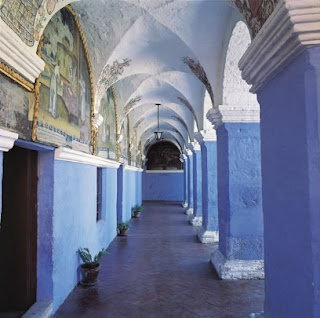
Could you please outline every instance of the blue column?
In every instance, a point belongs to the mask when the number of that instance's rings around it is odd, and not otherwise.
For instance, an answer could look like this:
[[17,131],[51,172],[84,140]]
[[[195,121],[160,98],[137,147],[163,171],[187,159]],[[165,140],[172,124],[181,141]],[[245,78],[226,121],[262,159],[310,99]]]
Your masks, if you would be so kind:
[[217,153],[216,130],[211,130],[205,133],[199,133],[195,134],[195,137],[201,146],[202,172],[202,227],[198,234],[199,239],[203,243],[211,243],[219,241],[218,222],[218,211],[217,171]]
[[265,272],[266,276],[265,287],[265,317],[278,317],[289,318],[308,317],[313,318],[320,317],[320,163],[320,59],[320,47],[314,47],[306,50],[295,59],[281,72],[277,75],[262,89],[258,93],[258,97],[261,107],[261,133],[262,179],[264,219],[265,255]]
[[182,161],[185,163],[183,164],[184,170],[184,201],[182,205],[185,208],[189,207],[188,206],[188,159],[186,155],[182,154],[180,156],[180,161]]
[[119,223],[128,220],[125,220],[124,211],[123,211],[125,206],[124,201],[123,189],[124,175],[124,166],[125,165],[121,164],[118,169],[117,172],[117,222]]
[[[218,171],[218,197],[219,219],[219,246],[214,248],[211,260],[221,279],[264,279],[263,256],[263,222],[262,201],[261,168],[260,123],[227,123],[223,124],[217,129]],[[243,115],[246,111],[243,109]]]
[[189,215],[193,214],[193,154],[191,150],[187,149],[185,152],[186,157],[187,155],[188,173],[188,206],[186,212],[187,215]]
[[201,153],[201,149],[200,145],[196,142],[193,146],[193,207],[193,214],[191,218],[190,219],[190,224],[194,225],[195,226],[201,226],[202,224],[202,170]]

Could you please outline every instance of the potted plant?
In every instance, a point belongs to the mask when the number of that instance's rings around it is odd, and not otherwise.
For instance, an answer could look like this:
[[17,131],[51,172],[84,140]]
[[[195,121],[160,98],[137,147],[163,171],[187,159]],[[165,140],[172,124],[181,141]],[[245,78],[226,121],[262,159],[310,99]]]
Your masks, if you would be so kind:
[[140,216],[140,214],[143,208],[142,207],[142,206],[137,204],[137,206],[136,204],[133,208],[133,215],[135,218],[139,218]]
[[108,253],[107,249],[103,249],[97,254],[92,258],[91,254],[88,248],[79,248],[77,251],[80,257],[83,262],[84,263],[80,265],[80,269],[82,277],[81,284],[84,285],[90,286],[91,285],[96,285],[100,267],[100,261],[102,257]]
[[127,236],[127,233],[129,229],[129,223],[127,222],[121,222],[120,223],[119,222],[117,227],[118,231],[118,235],[123,236]]

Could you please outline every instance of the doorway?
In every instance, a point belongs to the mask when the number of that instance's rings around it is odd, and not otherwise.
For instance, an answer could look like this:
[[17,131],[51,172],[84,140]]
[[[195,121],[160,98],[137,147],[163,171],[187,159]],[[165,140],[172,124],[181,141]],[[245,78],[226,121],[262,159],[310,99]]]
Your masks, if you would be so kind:
[[37,278],[37,185],[38,181],[37,172],[37,162],[38,154],[36,151],[15,147],[3,156],[2,204],[2,211],[0,235],[0,249],[1,253],[0,262],[0,312],[9,312],[23,313],[29,309],[36,300]]

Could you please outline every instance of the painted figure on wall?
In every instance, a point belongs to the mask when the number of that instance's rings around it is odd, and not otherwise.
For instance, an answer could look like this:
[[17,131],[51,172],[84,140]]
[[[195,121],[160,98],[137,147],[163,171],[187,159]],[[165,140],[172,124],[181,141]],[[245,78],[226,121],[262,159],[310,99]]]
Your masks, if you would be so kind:
[[49,111],[52,115],[52,116],[56,118],[57,110],[57,81],[61,82],[59,67],[59,64],[57,64],[54,69],[54,72],[52,73],[50,85],[50,94]]
[[44,32],[42,52],[42,58],[45,62],[45,68],[41,75],[40,100],[39,105],[37,138],[42,142],[57,145],[68,146],[74,149],[89,152],[90,139],[91,133],[91,123],[90,119],[91,109],[91,103],[90,78],[87,61],[79,31],[72,15],[68,10],[65,8],[55,14],[48,24]]
[[116,127],[115,104],[115,97],[113,93],[111,86],[105,93],[101,99],[100,108],[99,114],[103,117],[103,122],[101,126],[100,124],[97,144],[98,146],[98,156],[100,156],[109,159],[116,159]]

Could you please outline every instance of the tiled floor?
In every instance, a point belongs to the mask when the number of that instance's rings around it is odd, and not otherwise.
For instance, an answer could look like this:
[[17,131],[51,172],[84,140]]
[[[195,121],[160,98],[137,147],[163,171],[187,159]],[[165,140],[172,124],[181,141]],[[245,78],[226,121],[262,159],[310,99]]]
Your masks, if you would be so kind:
[[56,318],[88,317],[105,318],[131,317],[129,318],[180,317],[243,318],[254,312],[259,312],[263,309],[264,293],[264,281],[220,281],[209,263],[209,257],[212,246],[197,242],[194,228],[187,223],[187,217],[183,213],[183,209],[177,205],[160,205],[148,203],[145,207],[140,218],[132,220],[128,237],[117,237],[110,246],[110,254],[105,257],[102,262],[98,285],[94,287],[86,287],[78,286],[71,294],[55,315]]

